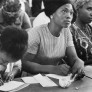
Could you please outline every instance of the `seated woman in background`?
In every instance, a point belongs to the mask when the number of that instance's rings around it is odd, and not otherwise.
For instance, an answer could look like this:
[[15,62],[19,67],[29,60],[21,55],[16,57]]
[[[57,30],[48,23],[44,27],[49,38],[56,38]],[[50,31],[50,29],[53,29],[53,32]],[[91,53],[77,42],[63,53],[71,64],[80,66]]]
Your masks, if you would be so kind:
[[20,28],[26,29],[32,27],[31,24],[30,19],[26,12],[22,10],[21,9],[21,5],[19,0],[6,0],[5,5],[4,3],[3,8],[0,9],[0,25],[4,27],[8,26],[9,25],[16,26]]
[[[16,67],[12,68],[15,70],[12,70],[11,75],[10,73],[6,75],[7,74],[4,74],[7,67],[7,64],[10,63],[15,62],[22,58],[22,57],[26,51],[27,50],[28,42],[28,36],[27,32],[23,30],[16,27],[9,26],[5,28],[5,30],[4,28],[0,37],[0,74],[3,79],[3,81],[7,81],[9,79],[10,81],[12,77],[13,79],[20,71],[21,70]],[[0,84],[2,84],[2,80],[0,78]]]
[[[73,42],[71,33],[68,27],[70,25],[73,18],[73,7],[70,1],[71,0],[47,0],[47,6],[45,7],[45,11],[46,15],[50,18],[50,22],[47,24],[42,25],[34,28],[32,29],[27,29],[31,31],[28,31],[28,33],[29,38],[28,41],[28,48],[27,52],[24,56],[22,60],[22,66],[23,70],[27,72],[32,74],[41,73],[47,73],[63,75],[67,75],[69,73],[70,69],[71,71],[73,74],[73,75],[78,74],[78,75],[83,73],[84,69],[84,62],[80,59],[78,57],[75,50]],[[66,54],[68,56],[69,60],[70,68],[68,65],[64,64],[59,65],[58,66],[59,62],[63,62],[61,60],[65,55]]]
[[74,3],[75,8],[77,12],[77,17],[76,21],[72,24],[70,29],[73,35],[74,42],[77,53],[80,58],[85,61],[85,65],[90,64],[92,64],[92,27],[88,24],[91,23],[92,19],[92,0],[76,0]]

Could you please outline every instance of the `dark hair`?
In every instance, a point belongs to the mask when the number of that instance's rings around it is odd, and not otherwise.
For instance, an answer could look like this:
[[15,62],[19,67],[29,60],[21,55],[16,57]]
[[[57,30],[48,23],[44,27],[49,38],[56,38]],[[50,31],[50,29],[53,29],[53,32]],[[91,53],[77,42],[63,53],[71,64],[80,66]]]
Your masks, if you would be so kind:
[[16,27],[9,26],[5,28],[2,33],[0,39],[1,43],[1,47],[0,50],[5,52],[10,55],[12,59],[18,60],[21,59],[27,48],[28,42],[28,35],[26,31],[22,29],[20,29]]

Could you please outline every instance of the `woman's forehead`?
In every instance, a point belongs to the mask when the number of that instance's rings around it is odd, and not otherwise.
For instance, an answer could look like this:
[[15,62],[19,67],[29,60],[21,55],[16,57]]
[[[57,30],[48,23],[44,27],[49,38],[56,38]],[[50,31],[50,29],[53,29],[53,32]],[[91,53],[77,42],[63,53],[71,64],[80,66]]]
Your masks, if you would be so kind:
[[66,4],[62,6],[58,9],[64,9],[73,10],[73,8],[71,4]]

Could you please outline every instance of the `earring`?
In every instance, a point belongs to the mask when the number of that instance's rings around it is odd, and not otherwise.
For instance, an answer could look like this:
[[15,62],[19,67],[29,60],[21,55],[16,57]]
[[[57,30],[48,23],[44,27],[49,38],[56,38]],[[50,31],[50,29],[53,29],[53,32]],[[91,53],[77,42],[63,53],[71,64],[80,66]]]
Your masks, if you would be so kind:
[[53,16],[53,15],[51,15],[50,17],[52,20]]

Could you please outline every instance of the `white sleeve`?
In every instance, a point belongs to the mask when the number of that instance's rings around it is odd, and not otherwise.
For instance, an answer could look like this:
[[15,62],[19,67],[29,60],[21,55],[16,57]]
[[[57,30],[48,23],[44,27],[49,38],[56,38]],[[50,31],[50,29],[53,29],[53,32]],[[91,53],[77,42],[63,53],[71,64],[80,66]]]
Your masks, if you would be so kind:
[[21,60],[18,60],[18,61],[14,63],[13,67],[15,66],[19,66],[17,67],[21,70],[22,65],[21,64]]

